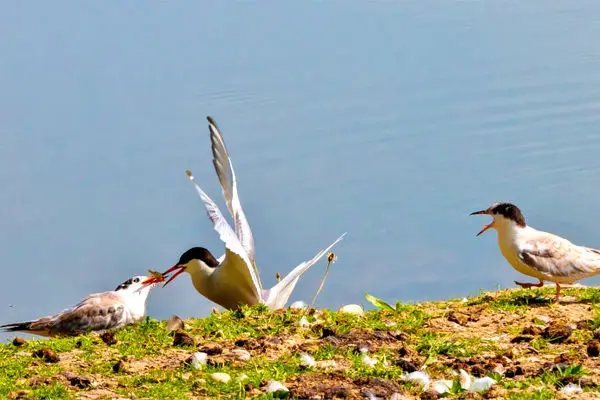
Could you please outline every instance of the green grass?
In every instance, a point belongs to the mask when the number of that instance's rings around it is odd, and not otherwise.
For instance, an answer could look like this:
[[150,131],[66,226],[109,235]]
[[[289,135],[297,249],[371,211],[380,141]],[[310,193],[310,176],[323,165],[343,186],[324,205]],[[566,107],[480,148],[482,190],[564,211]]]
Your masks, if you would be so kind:
[[[358,316],[327,310],[283,310],[271,312],[261,306],[247,307],[237,312],[214,313],[204,318],[186,321],[185,332],[192,336],[198,346],[219,346],[225,353],[208,357],[213,364],[198,370],[183,362],[198,349],[174,347],[172,334],[167,331],[165,323],[149,318],[115,333],[117,344],[108,347],[95,333],[78,337],[28,341],[22,346],[0,343],[0,399],[24,390],[33,399],[71,399],[80,391],[92,391],[94,387],[80,389],[61,376],[66,372],[82,377],[90,377],[100,389],[125,397],[185,399],[190,398],[273,398],[260,388],[267,380],[277,380],[285,384],[295,377],[310,379],[319,375],[332,378],[330,386],[335,386],[335,379],[349,379],[359,391],[364,379],[392,382],[408,395],[419,396],[421,388],[403,380],[404,372],[396,362],[400,359],[410,360],[417,368],[424,367],[433,379],[454,379],[455,363],[510,354],[513,346],[524,363],[529,353],[545,362],[562,353],[579,358],[595,329],[600,328],[600,311],[595,305],[600,297],[595,289],[563,289],[564,295],[576,296],[579,302],[589,306],[589,329],[574,329],[570,342],[558,344],[537,335],[528,343],[510,344],[510,337],[519,335],[525,324],[543,325],[544,321],[531,316],[532,310],[555,311],[559,307],[543,299],[553,299],[554,288],[484,293],[468,299],[414,304],[397,303],[393,306],[373,297],[368,300],[378,308]],[[499,387],[507,391],[505,399],[551,399],[564,384],[588,375],[590,368],[574,361],[567,367],[510,379],[495,373]],[[501,316],[518,315],[517,322],[512,325],[499,325],[496,332],[478,334],[472,330],[477,323],[469,322],[463,327],[448,321],[450,311]],[[301,367],[299,352],[308,352],[318,361],[335,360],[339,369],[335,371]],[[225,354],[246,340],[251,357],[248,361],[231,361]],[[58,363],[47,363],[31,354],[44,347],[52,350],[61,358]],[[210,375],[215,372],[225,372],[232,377],[228,383],[213,382]],[[378,361],[374,366],[365,365],[361,346],[369,348],[368,356]],[[447,398],[459,398],[464,390],[455,384]],[[489,335],[506,337],[502,342],[485,339]],[[125,368],[117,372],[113,368],[121,359]],[[310,327],[300,327],[299,322],[303,317],[310,323]],[[248,378],[242,381],[237,379],[244,375]]]

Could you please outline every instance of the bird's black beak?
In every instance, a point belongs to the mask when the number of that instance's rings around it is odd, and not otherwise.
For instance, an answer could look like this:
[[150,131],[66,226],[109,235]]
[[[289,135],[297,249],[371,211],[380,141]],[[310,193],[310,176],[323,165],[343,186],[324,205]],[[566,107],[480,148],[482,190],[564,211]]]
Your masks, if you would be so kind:
[[487,210],[481,210],[479,211],[473,212],[469,215],[476,215],[489,214],[489,211]]
[[[475,236],[479,236],[482,234],[487,230],[493,227],[494,225],[494,220],[489,224],[485,225],[484,228]],[[485,209],[487,210],[482,210],[471,213],[470,215],[490,215],[490,213],[489,209]]]

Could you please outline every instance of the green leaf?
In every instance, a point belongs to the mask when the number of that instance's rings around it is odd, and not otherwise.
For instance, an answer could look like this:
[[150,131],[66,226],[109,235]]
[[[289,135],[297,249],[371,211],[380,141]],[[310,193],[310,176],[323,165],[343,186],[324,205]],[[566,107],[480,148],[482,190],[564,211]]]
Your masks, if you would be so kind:
[[365,293],[365,299],[375,306],[376,307],[380,309],[384,309],[392,311],[396,311],[396,309],[383,300],[373,296],[367,293]]

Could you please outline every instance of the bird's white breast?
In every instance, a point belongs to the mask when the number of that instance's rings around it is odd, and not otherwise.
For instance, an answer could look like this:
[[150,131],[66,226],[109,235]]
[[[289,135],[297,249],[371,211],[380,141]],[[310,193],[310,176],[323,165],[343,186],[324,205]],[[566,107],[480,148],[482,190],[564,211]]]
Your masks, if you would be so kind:
[[526,264],[522,262],[518,255],[520,251],[519,244],[525,242],[536,234],[536,230],[527,226],[523,228],[514,226],[511,226],[506,229],[498,229],[498,244],[502,254],[511,265],[515,269],[519,272],[542,280],[547,279],[547,277],[538,271],[530,267]]

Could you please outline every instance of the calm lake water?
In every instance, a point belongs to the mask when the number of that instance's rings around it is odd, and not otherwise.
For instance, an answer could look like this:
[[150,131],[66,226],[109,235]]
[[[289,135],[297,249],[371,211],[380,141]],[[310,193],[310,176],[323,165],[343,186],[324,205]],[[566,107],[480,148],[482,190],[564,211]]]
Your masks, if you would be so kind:
[[[511,201],[521,207],[532,226],[561,234],[579,243],[600,248],[600,229],[597,222],[600,193],[600,1],[499,2],[450,1],[289,3],[285,2],[226,4],[222,2],[134,3],[6,3],[0,16],[0,252],[4,263],[0,291],[0,323],[30,319],[61,310],[91,292],[110,290],[132,275],[169,268],[189,246],[202,245],[221,255],[223,248],[183,171],[190,167],[203,188],[226,211],[212,164],[205,115],[213,115],[221,127],[238,176],[240,195],[255,236],[258,261],[265,287],[273,285],[276,272],[285,273],[348,230],[347,238],[335,248],[338,257],[317,305],[334,308],[346,303],[365,303],[364,293],[406,302],[472,295],[483,289],[512,286],[515,279],[524,279],[500,255],[493,232],[476,239],[475,235],[489,219],[467,215],[496,201]],[[187,276],[150,294],[147,313],[156,318],[205,316],[214,305],[196,293]],[[292,299],[310,301],[326,265],[318,264],[300,282]],[[590,278],[582,283],[600,285],[600,278]]]

